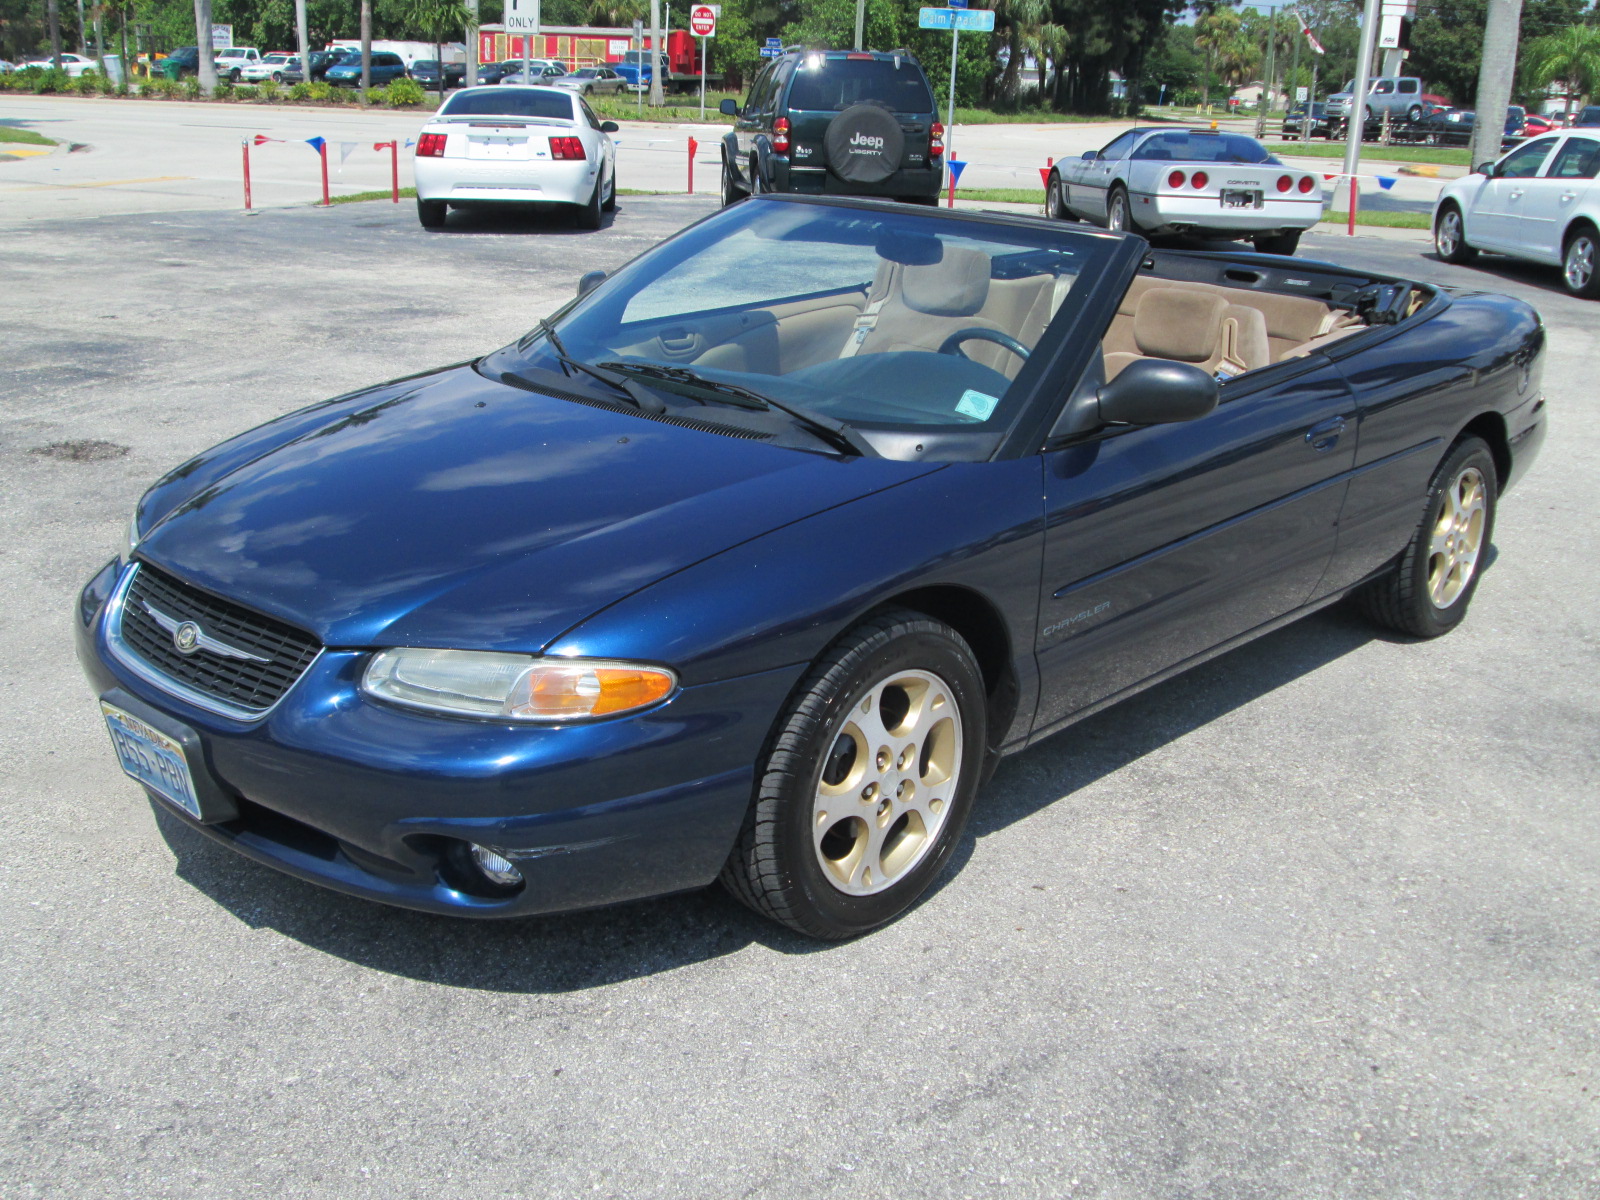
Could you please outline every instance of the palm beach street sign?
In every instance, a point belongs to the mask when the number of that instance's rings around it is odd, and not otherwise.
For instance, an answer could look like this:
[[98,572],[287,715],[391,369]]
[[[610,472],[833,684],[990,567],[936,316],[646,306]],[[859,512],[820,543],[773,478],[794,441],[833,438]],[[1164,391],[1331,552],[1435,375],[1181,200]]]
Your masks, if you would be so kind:
[[993,10],[924,7],[919,9],[919,27],[926,29],[941,29],[954,31],[993,32],[995,16]]

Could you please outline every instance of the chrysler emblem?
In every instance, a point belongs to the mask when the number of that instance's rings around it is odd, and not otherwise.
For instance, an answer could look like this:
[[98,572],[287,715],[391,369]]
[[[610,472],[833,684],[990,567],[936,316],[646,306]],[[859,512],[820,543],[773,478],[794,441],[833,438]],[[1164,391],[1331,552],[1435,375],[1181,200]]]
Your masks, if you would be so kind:
[[250,652],[209,635],[196,622],[180,619],[165,612],[146,601],[140,601],[141,606],[159,626],[170,634],[175,648],[182,654],[188,656],[200,651],[227,658],[263,663],[270,662],[268,658]]
[[173,643],[178,651],[186,655],[194,653],[199,647],[202,635],[200,627],[192,621],[184,621],[173,632]]

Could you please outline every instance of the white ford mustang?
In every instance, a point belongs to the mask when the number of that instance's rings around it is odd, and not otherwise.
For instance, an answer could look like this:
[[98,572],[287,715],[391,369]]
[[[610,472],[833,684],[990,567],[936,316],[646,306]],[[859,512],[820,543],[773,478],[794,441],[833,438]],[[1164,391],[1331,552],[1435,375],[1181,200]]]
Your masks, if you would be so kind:
[[1302,232],[1320,221],[1325,207],[1320,177],[1300,168],[1285,167],[1255,139],[1235,133],[1165,127],[1133,130],[1120,135],[1101,150],[1057,160],[1049,175],[1046,200],[1048,215],[1057,219],[1096,221],[1112,229],[1152,235],[1180,235],[1252,241],[1257,251],[1293,255]]
[[558,203],[576,207],[580,227],[599,229],[603,211],[614,209],[616,194],[615,145],[609,134],[618,130],[616,123],[600,120],[584,100],[573,92],[549,87],[489,86],[463,89],[450,97],[419,134],[415,151],[414,170],[419,220],[428,229],[443,227],[448,209],[511,203]]

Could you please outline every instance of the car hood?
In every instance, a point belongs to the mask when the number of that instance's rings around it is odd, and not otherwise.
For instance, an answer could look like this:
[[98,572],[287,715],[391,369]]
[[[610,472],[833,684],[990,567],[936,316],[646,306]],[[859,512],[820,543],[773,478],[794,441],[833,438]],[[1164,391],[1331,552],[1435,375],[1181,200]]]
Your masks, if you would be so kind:
[[934,465],[808,453],[565,400],[490,381],[466,365],[396,383],[270,424],[180,468],[147,497],[140,556],[198,586],[308,629],[331,646],[431,645],[536,651],[579,621],[641,588],[755,536],[939,469]]

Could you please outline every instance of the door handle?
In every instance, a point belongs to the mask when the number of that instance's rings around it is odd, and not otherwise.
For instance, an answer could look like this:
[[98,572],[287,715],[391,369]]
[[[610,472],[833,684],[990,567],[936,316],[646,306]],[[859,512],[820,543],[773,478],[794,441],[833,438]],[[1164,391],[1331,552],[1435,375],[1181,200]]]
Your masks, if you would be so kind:
[[1524,193],[1523,189],[1518,189],[1510,192],[1508,197],[1513,200],[1521,197]]
[[1346,426],[1346,419],[1342,417],[1335,417],[1313,426],[1305,435],[1305,440],[1315,451],[1324,452],[1334,447],[1339,440]]
[[1560,198],[1562,203],[1570,202],[1576,198],[1577,193],[1570,191],[1562,194]]

